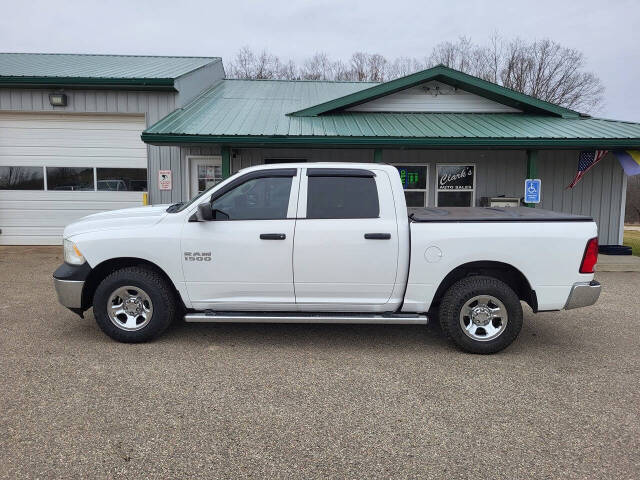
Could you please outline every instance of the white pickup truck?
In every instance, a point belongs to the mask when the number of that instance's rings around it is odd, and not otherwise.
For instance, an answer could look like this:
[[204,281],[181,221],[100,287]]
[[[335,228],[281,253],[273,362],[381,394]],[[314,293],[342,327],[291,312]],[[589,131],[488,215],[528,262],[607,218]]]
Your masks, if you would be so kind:
[[245,169],[186,203],[119,210],[89,215],[64,230],[64,262],[53,275],[60,303],[81,315],[92,306],[95,319],[102,330],[117,341],[130,342],[146,341],[161,334],[177,316],[189,322],[253,322],[426,324],[429,316],[437,316],[444,332],[459,348],[472,353],[495,353],[512,343],[522,328],[522,300],[536,312],[583,307],[595,303],[602,289],[593,274],[597,256],[597,227],[591,218],[528,208],[424,208],[407,210],[402,184],[396,167],[380,164],[317,163],[267,165]]

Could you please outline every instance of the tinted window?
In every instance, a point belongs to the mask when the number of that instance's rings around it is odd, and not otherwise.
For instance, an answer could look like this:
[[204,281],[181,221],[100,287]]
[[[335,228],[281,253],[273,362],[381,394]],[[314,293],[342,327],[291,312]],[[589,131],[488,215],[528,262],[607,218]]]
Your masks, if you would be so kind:
[[93,168],[83,167],[47,167],[47,190],[80,191],[94,191],[94,172]]
[[228,215],[230,220],[251,220],[284,219],[287,215],[291,187],[292,177],[269,177],[250,180],[223,195],[212,202],[212,208],[217,209]]
[[125,168],[97,168],[97,190],[102,191],[147,191],[147,169]]
[[472,206],[472,192],[452,192],[437,192],[438,198],[437,206],[454,206],[467,207]]
[[18,167],[2,166],[0,169],[0,190],[44,190],[44,178],[43,167]]
[[420,191],[404,191],[407,207],[425,207],[426,203],[425,200],[425,193]]
[[379,205],[376,185],[374,177],[308,177],[307,210],[307,218],[323,219],[334,218],[375,218],[379,216]]
[[397,165],[396,167],[399,173],[404,190],[426,190],[427,167],[423,165]]

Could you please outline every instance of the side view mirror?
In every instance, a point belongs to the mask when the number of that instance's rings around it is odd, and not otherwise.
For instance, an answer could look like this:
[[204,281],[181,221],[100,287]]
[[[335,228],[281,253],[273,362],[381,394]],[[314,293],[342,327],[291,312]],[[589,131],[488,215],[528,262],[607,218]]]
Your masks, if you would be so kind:
[[210,202],[199,204],[197,209],[196,216],[198,221],[209,221],[214,220],[214,214]]
[[191,222],[201,222],[219,220],[229,220],[229,215],[222,211],[217,209],[212,209],[211,204],[207,202],[205,203],[199,204],[197,210],[194,215],[193,214],[189,220]]

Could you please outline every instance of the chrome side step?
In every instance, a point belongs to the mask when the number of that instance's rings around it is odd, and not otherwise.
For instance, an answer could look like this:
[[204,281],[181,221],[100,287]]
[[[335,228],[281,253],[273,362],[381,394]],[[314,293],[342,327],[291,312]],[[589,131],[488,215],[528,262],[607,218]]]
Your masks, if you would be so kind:
[[302,323],[343,324],[428,324],[428,319],[426,315],[414,314],[409,313],[405,314],[400,313],[388,314],[337,313],[271,312],[218,312],[209,311],[203,312],[186,314],[184,318],[185,322],[218,323]]

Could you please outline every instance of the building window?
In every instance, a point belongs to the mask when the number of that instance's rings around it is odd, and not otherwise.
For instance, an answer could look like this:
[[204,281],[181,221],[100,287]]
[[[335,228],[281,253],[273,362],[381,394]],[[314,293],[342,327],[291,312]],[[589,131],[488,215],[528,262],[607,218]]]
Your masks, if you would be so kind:
[[95,189],[94,180],[94,169],[89,167],[46,167],[47,185],[47,190],[60,191],[92,191]]
[[97,180],[96,185],[98,191],[147,191],[147,170],[136,168],[97,168]]
[[406,202],[408,207],[423,207],[427,206],[428,165],[415,165],[407,164],[405,165],[394,165],[398,170],[405,193]]
[[2,166],[0,166],[0,190],[44,190],[44,174],[43,167]]
[[456,206],[465,207],[474,206],[475,200],[475,165],[459,165],[437,165],[436,206]]
[[308,180],[307,203],[307,219],[375,218],[379,217],[379,202],[376,184],[374,177],[323,177],[309,176]]
[[197,186],[198,194],[214,186],[222,181],[222,165],[217,165],[199,164],[197,167]]

